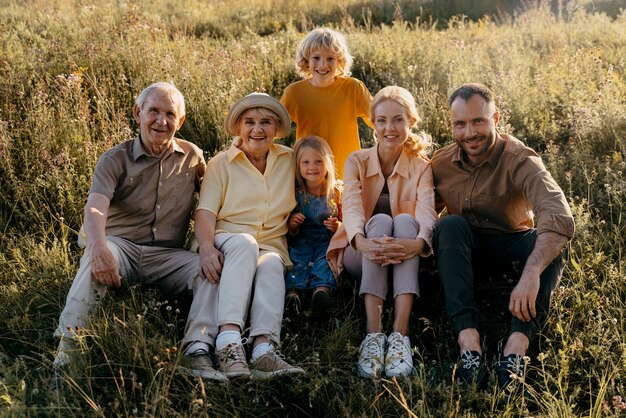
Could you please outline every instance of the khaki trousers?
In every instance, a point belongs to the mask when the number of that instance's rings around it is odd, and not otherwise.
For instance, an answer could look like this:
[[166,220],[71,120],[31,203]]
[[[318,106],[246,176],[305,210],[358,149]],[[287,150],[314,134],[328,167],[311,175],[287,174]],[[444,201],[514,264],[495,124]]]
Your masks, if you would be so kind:
[[[162,295],[173,296],[189,290],[193,293],[193,300],[187,320],[183,344],[195,341],[201,341],[213,345],[217,329],[218,287],[199,277],[199,254],[181,249],[138,245],[122,238],[109,236],[107,240],[107,245],[116,260],[121,278],[132,283],[158,284]],[[69,338],[73,338],[78,327],[85,328],[89,315],[97,307],[99,300],[106,294],[107,287],[96,282],[92,276],[90,254],[86,250],[80,262],[80,266],[67,297],[65,306],[61,314],[55,336]]]
[[215,245],[224,255],[224,259],[219,288],[218,322],[220,326],[230,324],[237,325],[244,331],[248,312],[250,319],[250,337],[266,335],[275,343],[279,344],[284,305],[285,287],[284,275],[285,267],[280,255],[274,251],[260,250],[256,241],[251,235],[243,233],[220,233],[215,236]]

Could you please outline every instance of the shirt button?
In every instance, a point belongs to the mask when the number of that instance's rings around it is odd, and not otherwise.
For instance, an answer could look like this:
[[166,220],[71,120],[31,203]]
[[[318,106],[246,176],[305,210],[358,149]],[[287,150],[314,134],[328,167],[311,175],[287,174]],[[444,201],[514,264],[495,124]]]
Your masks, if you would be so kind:
[[157,204],[156,207],[157,210],[161,209],[160,208],[160,204]]
[[156,233],[156,227],[153,227],[152,230],[153,233]]
[[162,186],[162,182],[160,182],[158,184],[160,188]]
[[467,201],[469,200],[469,197],[465,197],[464,200]]

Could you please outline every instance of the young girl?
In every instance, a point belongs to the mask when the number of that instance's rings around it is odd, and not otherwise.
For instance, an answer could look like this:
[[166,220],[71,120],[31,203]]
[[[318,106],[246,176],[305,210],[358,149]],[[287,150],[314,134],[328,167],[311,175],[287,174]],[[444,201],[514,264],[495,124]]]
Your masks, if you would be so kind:
[[308,34],[300,44],[296,54],[296,71],[305,79],[289,85],[285,90],[281,101],[288,111],[292,120],[297,125],[296,138],[300,139],[306,135],[316,135],[325,139],[328,143],[335,159],[337,173],[339,178],[343,178],[343,166],[346,159],[351,152],[361,149],[358,132],[357,117],[360,117],[371,126],[367,117],[372,97],[363,83],[355,78],[349,77],[352,59],[344,37],[340,33],[328,28],[316,28]]
[[300,294],[312,290],[311,306],[314,314],[324,314],[328,307],[330,289],[336,288],[335,279],[326,259],[326,251],[332,236],[336,232],[341,218],[340,191],[335,185],[333,156],[329,147],[324,139],[314,136],[306,136],[296,143],[294,150],[296,178],[298,183],[296,194],[297,207],[288,220],[288,245],[290,258],[294,266],[286,275],[286,286],[287,292],[286,305],[291,316],[301,312]]

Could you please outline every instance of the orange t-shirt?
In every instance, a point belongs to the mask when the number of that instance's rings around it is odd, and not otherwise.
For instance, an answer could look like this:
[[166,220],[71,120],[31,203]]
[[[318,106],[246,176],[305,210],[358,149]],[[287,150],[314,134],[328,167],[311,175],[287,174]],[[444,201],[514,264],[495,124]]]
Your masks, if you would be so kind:
[[364,84],[360,81],[351,77],[338,77],[332,85],[325,87],[316,87],[310,84],[308,80],[302,80],[291,84],[284,91],[281,101],[288,111],[292,120],[297,124],[296,136],[297,140],[307,135],[316,135],[325,139],[329,144],[335,159],[336,172],[339,179],[343,177],[343,166],[349,154],[360,149],[360,141],[358,131],[357,118],[361,117],[367,124],[371,126],[368,116],[372,99],[371,95]]

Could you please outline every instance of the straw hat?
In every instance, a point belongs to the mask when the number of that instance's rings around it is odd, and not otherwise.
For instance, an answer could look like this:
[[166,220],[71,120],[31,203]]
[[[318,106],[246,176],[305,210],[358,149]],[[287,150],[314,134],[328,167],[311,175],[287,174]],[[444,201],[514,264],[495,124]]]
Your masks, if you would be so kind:
[[251,93],[232,105],[224,121],[224,127],[227,132],[233,135],[237,135],[238,120],[245,111],[252,108],[264,108],[270,110],[278,116],[276,138],[280,138],[289,134],[291,127],[291,121],[287,110],[278,100],[264,93]]

